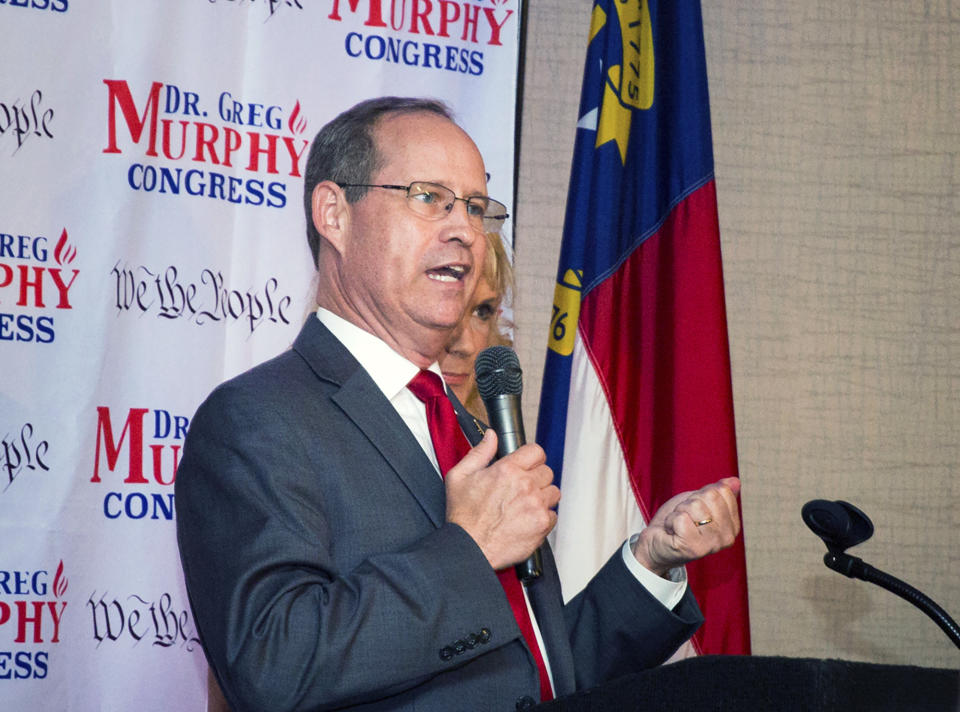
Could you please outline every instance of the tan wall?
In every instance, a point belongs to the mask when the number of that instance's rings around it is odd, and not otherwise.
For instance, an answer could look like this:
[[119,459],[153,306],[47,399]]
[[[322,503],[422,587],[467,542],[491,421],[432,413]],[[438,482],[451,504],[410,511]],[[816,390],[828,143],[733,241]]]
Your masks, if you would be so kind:
[[[950,2],[745,0],[735,4],[704,0],[704,15],[744,509],[754,654],[824,657],[957,668],[960,655],[935,624],[906,601],[867,583],[844,578],[822,566],[823,545],[800,520],[800,506],[811,498],[848,499],[869,513],[877,529],[873,538],[851,552],[918,587],[960,619],[960,300],[960,4]],[[588,0],[533,0],[530,5],[518,204],[518,350],[525,369],[527,430],[533,432],[566,194],[590,8]]]

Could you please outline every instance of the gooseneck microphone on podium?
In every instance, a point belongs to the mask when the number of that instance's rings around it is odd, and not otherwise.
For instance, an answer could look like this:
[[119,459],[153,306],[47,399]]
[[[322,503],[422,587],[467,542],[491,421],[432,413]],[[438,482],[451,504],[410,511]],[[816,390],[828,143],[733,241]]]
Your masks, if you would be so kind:
[[[525,443],[525,434],[523,426],[521,409],[522,373],[517,355],[512,349],[504,346],[494,346],[482,350],[475,361],[475,370],[478,392],[486,407],[489,423],[498,436],[498,459],[512,453]],[[542,574],[542,559],[539,547],[527,560],[516,565],[517,577],[527,584]]]
[[874,531],[873,524],[866,514],[850,503],[843,501],[811,500],[804,505],[801,514],[806,525],[825,542],[828,551],[824,558],[826,567],[850,577],[862,579],[886,589],[915,605],[937,623],[955,645],[960,649],[960,629],[955,621],[938,605],[923,593],[902,581],[870,565],[858,558],[845,553],[846,549],[869,539]]

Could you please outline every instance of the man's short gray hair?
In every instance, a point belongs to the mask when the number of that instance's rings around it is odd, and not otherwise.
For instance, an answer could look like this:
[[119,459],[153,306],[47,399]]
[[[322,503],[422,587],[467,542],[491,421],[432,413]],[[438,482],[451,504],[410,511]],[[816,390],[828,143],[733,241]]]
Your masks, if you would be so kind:
[[[307,226],[307,238],[315,266],[317,262],[320,236],[313,223],[312,214],[312,194],[317,184],[326,179],[336,183],[369,184],[372,176],[383,164],[383,158],[378,151],[374,137],[374,129],[380,120],[389,115],[427,112],[452,120],[452,112],[446,104],[436,99],[397,97],[381,97],[361,102],[348,109],[322,127],[315,136],[309,154],[304,179],[304,204]],[[366,194],[367,188],[350,187],[343,189],[348,203],[356,202]]]

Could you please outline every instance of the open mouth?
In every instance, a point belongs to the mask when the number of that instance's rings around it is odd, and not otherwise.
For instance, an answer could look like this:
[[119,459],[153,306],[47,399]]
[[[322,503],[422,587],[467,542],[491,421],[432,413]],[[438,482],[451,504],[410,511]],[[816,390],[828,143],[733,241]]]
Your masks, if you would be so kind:
[[462,280],[468,272],[467,266],[460,264],[451,264],[429,269],[426,272],[428,277],[434,280],[444,282],[457,282]]

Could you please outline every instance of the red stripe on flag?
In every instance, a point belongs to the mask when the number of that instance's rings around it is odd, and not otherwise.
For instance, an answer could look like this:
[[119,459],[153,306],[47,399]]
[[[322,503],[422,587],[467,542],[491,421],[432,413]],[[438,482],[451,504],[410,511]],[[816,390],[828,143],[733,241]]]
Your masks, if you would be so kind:
[[[579,326],[582,340],[605,391],[639,505],[647,521],[662,503],[680,491],[692,490],[738,472],[715,186],[712,180],[687,197],[672,211],[658,231],[630,254],[617,271],[583,298]],[[707,620],[693,639],[698,652],[705,654],[746,654],[750,652],[744,547],[741,535],[733,547],[687,565],[690,585]]]

